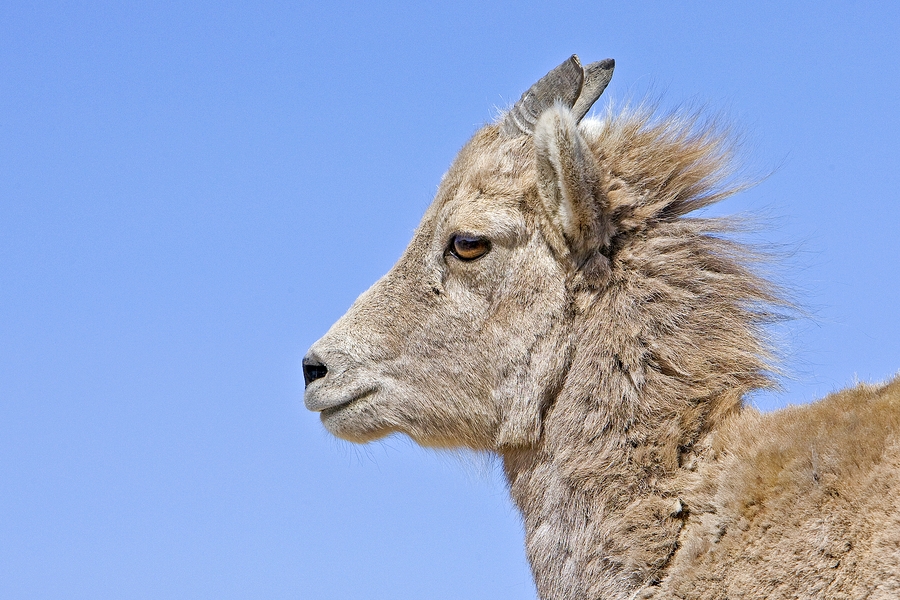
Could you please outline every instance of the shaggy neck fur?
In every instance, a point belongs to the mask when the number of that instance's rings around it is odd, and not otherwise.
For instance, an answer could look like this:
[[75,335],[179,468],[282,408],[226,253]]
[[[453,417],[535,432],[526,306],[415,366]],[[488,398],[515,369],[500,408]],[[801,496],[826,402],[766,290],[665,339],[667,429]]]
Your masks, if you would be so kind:
[[[542,437],[536,446],[501,452],[512,495],[524,517],[527,550],[541,599],[626,598],[661,582],[677,551],[679,537],[691,509],[684,504],[709,437],[727,417],[739,411],[745,392],[769,385],[761,326],[768,316],[757,311],[760,304],[778,301],[767,285],[744,266],[747,250],[719,237],[726,224],[713,220],[657,217],[629,230],[627,217],[642,209],[678,213],[721,196],[702,183],[714,181],[726,159],[711,136],[677,140],[667,136],[668,126],[615,120],[591,142],[595,155],[622,158],[606,162],[607,201],[619,214],[619,242],[610,252],[610,278],[599,288],[572,276],[570,283],[572,322],[570,360],[564,384],[545,414]],[[644,154],[628,152],[638,146]]]

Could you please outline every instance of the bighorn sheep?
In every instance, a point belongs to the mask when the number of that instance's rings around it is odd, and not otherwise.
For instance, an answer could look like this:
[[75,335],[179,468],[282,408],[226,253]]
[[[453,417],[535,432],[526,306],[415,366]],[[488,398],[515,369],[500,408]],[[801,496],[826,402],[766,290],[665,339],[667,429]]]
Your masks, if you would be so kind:
[[728,221],[685,216],[732,193],[730,138],[720,127],[678,115],[658,118],[642,110],[581,121],[613,75],[612,59],[582,67],[575,55],[537,82],[499,121],[482,127],[458,154],[400,262],[358,300],[305,357],[306,405],[336,437],[362,443],[402,431],[422,445],[493,451],[501,457],[513,499],[523,515],[527,552],[542,599],[681,598],[900,598],[900,379],[881,387],[860,385],[809,405],[762,415],[742,402],[748,392],[773,385],[764,329],[780,299],[777,290],[753,271],[748,249],[724,235]]

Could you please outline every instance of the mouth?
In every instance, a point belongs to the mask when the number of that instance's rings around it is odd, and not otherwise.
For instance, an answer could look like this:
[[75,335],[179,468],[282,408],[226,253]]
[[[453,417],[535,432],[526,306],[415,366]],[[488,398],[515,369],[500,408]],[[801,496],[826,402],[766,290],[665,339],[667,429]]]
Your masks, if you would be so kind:
[[321,418],[324,420],[328,419],[335,415],[356,404],[360,401],[370,396],[376,392],[377,388],[373,387],[365,390],[345,401],[335,405],[325,408],[320,411]]

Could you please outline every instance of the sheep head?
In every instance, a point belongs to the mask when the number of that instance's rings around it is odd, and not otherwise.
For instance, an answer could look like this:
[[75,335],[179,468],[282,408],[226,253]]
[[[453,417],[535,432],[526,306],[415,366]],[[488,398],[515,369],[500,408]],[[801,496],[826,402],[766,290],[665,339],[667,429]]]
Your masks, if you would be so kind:
[[399,262],[354,303],[347,313],[312,347],[304,360],[307,408],[319,412],[324,426],[337,437],[362,443],[396,432],[405,433],[424,446],[496,449],[531,445],[540,439],[543,414],[565,376],[572,335],[573,290],[579,286],[601,286],[610,266],[606,254],[613,233],[604,209],[601,174],[579,128],[579,122],[609,82],[613,67],[611,59],[583,67],[574,56],[536,83],[498,123],[482,127],[459,153]]

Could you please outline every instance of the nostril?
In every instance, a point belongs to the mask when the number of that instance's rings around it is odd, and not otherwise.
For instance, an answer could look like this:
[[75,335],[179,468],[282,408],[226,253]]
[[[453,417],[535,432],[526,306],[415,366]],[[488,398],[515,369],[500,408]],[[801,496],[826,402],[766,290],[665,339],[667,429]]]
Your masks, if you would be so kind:
[[303,359],[302,364],[305,383],[306,386],[318,379],[325,377],[327,370],[326,366],[316,358],[309,356]]

